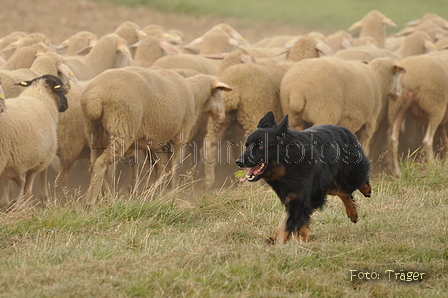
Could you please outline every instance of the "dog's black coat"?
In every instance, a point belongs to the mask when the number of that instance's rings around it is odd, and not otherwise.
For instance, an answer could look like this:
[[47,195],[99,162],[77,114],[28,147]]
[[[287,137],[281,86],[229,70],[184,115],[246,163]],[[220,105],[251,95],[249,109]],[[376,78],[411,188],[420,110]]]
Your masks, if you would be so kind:
[[[240,167],[248,168],[246,180],[256,181],[262,178],[270,185],[277,194],[284,205],[289,216],[286,225],[286,231],[290,233],[298,233],[304,225],[308,225],[312,214],[315,209],[323,207],[325,203],[328,190],[337,188],[351,197],[352,192],[369,182],[370,164],[364,152],[355,135],[345,128],[333,125],[325,125],[315,126],[303,131],[292,131],[288,125],[288,116],[284,117],[279,124],[276,123],[272,112],[268,112],[259,122],[256,130],[247,137],[245,150],[236,162]],[[265,163],[264,167],[259,165]]]

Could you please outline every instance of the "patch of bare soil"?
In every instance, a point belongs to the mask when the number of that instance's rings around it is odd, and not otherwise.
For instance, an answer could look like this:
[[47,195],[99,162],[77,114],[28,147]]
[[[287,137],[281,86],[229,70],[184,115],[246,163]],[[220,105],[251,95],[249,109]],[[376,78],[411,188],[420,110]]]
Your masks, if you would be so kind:
[[130,7],[116,5],[106,2],[96,2],[81,0],[0,0],[0,37],[15,31],[23,31],[27,33],[40,32],[48,36],[53,44],[58,44],[70,36],[81,30],[88,30],[100,36],[110,33],[124,21],[132,21],[143,27],[152,24],[162,25],[166,30],[173,29],[181,30],[186,36],[188,42],[205,32],[212,26],[221,22],[227,22],[238,30],[248,41],[253,43],[265,37],[281,34],[299,34],[304,33],[304,29],[277,24],[255,24],[248,28],[242,20],[227,18],[219,18],[215,16],[206,16],[198,18],[186,15],[160,12],[142,6]]

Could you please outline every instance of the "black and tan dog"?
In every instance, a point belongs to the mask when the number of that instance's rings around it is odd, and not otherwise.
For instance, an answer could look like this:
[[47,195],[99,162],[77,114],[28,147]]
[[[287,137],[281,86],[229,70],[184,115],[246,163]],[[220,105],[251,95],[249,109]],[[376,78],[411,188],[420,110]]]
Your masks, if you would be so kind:
[[333,125],[325,125],[315,126],[303,131],[292,131],[288,125],[288,116],[284,117],[280,123],[276,124],[273,112],[268,112],[259,122],[256,130],[247,137],[245,151],[236,161],[238,166],[247,168],[246,177],[241,180],[254,182],[262,178],[270,185],[277,194],[285,207],[286,215],[272,237],[268,239],[269,243],[277,242],[282,244],[291,239],[293,233],[298,240],[301,236],[303,242],[307,242],[311,215],[315,209],[323,207],[325,203],[327,194],[339,196],[344,204],[346,213],[352,222],[357,222],[358,216],[352,192],[358,189],[366,196],[370,196],[371,190],[369,181],[370,165],[364,152],[355,135],[345,128]]

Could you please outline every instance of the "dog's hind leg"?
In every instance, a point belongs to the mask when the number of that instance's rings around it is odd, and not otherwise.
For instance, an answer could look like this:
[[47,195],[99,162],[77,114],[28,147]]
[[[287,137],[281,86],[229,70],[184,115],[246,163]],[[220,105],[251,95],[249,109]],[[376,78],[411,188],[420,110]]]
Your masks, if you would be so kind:
[[370,197],[371,195],[371,186],[370,181],[367,181],[365,184],[358,189],[365,197]]

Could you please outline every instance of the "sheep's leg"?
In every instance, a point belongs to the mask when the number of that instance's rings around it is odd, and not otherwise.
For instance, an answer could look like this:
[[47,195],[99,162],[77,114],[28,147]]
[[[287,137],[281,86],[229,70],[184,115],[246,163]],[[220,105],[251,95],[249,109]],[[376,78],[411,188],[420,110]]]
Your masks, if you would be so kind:
[[3,181],[3,187],[2,192],[0,195],[0,207],[6,206],[9,202],[9,191],[10,179],[9,181],[8,179]]
[[376,129],[376,121],[372,121],[375,123],[370,122],[365,124],[365,125],[361,130],[356,133],[358,140],[362,146],[364,150],[366,156],[369,156],[370,152],[370,143]]
[[215,182],[215,166],[219,161],[215,159],[209,163],[205,161],[211,157],[217,157],[218,148],[218,144],[221,143],[227,130],[231,126],[232,122],[227,120],[224,124],[220,125],[217,131],[208,135],[205,139],[203,146],[203,152],[204,156],[203,161],[205,162],[204,169],[205,178],[204,185],[204,190],[209,190]]
[[436,117],[429,115],[429,121],[425,136],[424,135],[423,144],[424,146],[428,157],[428,161],[432,162],[434,158],[433,145],[433,144],[435,133],[439,126],[442,120],[443,116],[443,114],[440,116]]
[[47,168],[46,168],[40,172],[40,183],[39,194],[39,198],[47,200],[49,196],[48,190],[47,179]]
[[26,200],[30,199],[32,194],[32,189],[35,177],[37,173],[37,172],[32,171],[28,171],[26,174],[24,188],[24,194],[23,198]]
[[401,171],[399,166],[398,159],[398,148],[400,129],[403,119],[407,111],[411,106],[414,101],[410,99],[401,107],[392,125],[390,135],[388,147],[389,147],[388,151],[389,151],[391,155],[392,162],[391,169],[389,166],[389,170],[395,175],[399,176]]
[[442,144],[444,152],[446,159],[448,156],[448,141],[447,126],[448,124],[443,124],[439,126],[441,138],[442,140]]

